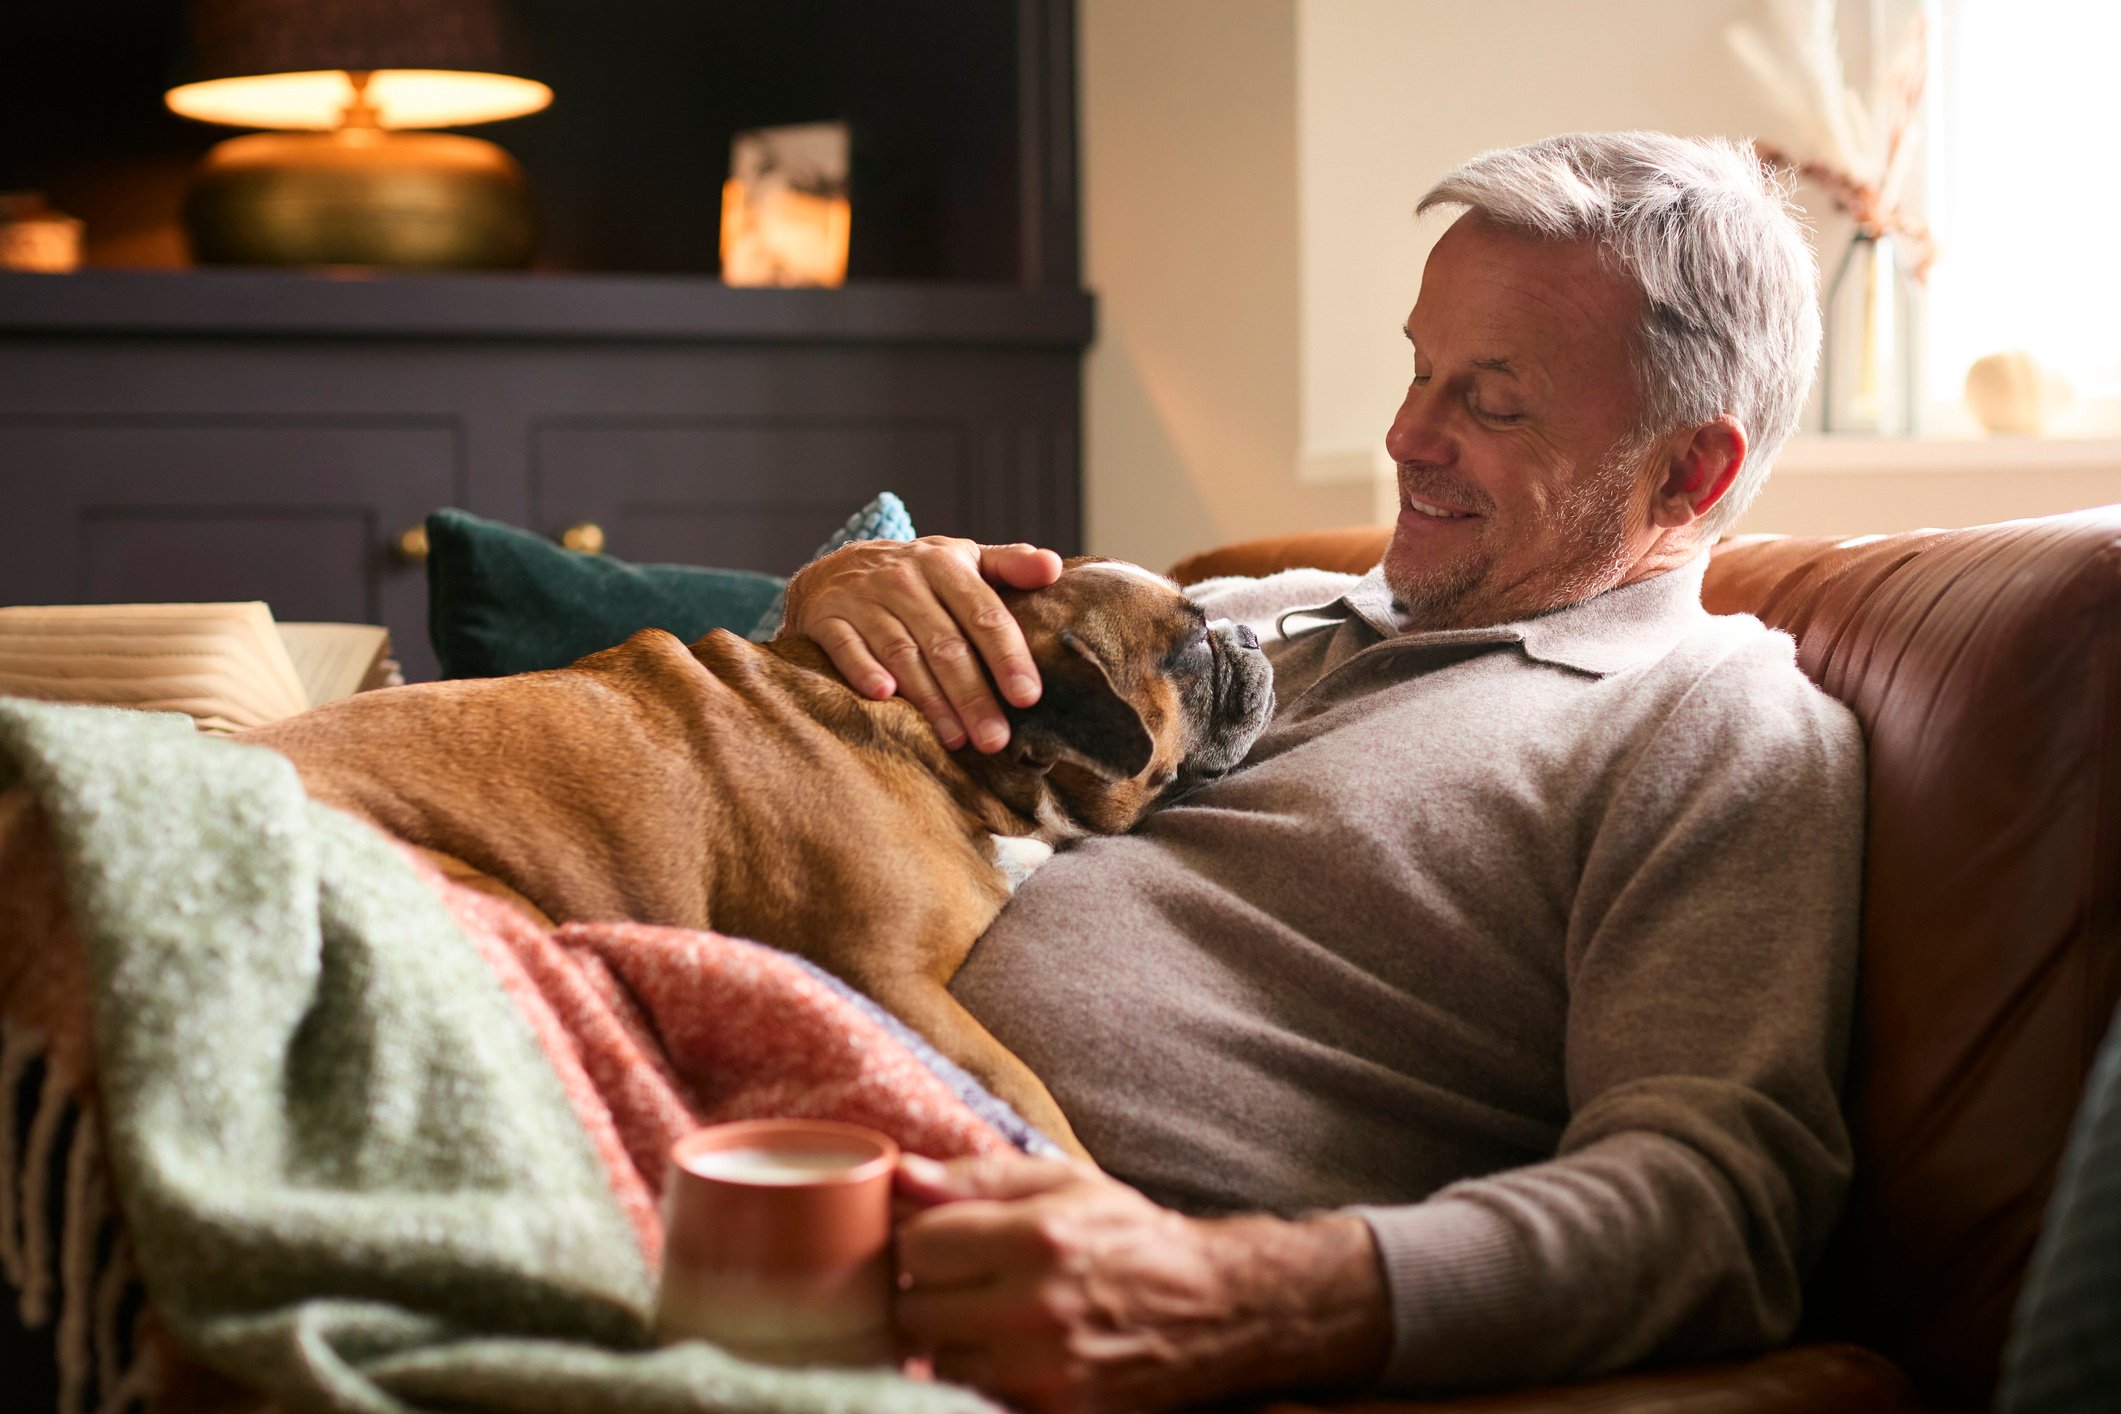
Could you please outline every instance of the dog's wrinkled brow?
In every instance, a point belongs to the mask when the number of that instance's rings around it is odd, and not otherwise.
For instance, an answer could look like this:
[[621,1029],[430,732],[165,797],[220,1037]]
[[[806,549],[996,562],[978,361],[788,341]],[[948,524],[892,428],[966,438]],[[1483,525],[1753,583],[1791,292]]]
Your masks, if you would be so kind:
[[1178,638],[1167,651],[1165,662],[1168,668],[1179,664],[1194,640],[1197,632],[1204,631],[1209,621],[1206,613],[1200,606],[1186,599],[1181,606],[1190,630]]

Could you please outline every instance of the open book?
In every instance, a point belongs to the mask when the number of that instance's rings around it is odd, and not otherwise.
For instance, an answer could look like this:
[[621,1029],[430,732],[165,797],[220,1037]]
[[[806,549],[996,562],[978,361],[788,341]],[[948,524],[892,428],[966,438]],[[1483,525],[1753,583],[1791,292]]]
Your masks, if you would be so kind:
[[330,623],[276,623],[263,601],[227,603],[34,606],[0,607],[0,695],[188,712],[206,730],[226,732],[262,725],[389,680],[396,666],[389,661],[387,631],[378,626]]

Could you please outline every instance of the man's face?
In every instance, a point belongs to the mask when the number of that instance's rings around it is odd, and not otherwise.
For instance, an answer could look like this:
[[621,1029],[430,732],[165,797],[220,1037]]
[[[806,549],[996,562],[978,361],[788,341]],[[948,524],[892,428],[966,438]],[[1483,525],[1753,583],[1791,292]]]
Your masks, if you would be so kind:
[[1387,583],[1421,629],[1485,626],[1560,607],[1637,577],[1655,536],[1649,513],[1652,462],[1645,449],[1627,449],[1641,403],[1629,356],[1642,296],[1628,281],[1602,268],[1592,245],[1527,238],[1469,212],[1445,233],[1431,253],[1406,331],[1414,349],[1414,379],[1385,439],[1398,468],[1400,511],[1384,563]]

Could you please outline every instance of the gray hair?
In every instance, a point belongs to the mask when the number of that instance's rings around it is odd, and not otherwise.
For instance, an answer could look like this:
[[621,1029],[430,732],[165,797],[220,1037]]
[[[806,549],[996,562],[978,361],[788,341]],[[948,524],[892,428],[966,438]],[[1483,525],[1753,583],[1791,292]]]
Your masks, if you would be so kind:
[[1797,426],[1818,358],[1820,339],[1816,265],[1808,234],[1794,214],[1788,183],[1739,142],[1636,131],[1558,136],[1517,148],[1485,152],[1444,177],[1420,199],[1418,213],[1440,205],[1465,206],[1507,227],[1551,239],[1594,241],[1606,261],[1641,287],[1646,303],[1636,334],[1636,373],[1643,404],[1634,440],[1639,448],[1670,432],[1729,414],[1746,428],[1749,451],[1738,478],[1701,524],[1713,536],[1743,513],[1766,479],[1775,452]]

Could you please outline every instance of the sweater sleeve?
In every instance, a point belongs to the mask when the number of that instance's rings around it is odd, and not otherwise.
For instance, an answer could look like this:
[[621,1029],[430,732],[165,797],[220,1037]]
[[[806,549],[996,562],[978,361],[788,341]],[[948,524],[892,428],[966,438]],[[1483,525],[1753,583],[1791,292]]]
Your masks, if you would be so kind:
[[1417,1205],[1360,1209],[1376,1237],[1393,1304],[1395,1342],[1383,1385],[1398,1392],[1578,1378],[1652,1359],[1699,1359],[1765,1347],[1787,1338],[1799,1317],[1802,1278],[1821,1250],[1846,1190],[1851,1150],[1838,1102],[1853,996],[1863,835],[1863,751],[1854,716],[1796,674],[1788,640],[1775,636],[1708,671],[1614,768],[1602,813],[1584,823],[1584,868],[1568,922],[1565,1069],[1570,1114],[1553,1160],[1447,1186]]

